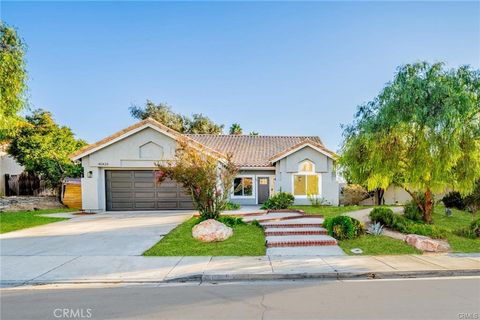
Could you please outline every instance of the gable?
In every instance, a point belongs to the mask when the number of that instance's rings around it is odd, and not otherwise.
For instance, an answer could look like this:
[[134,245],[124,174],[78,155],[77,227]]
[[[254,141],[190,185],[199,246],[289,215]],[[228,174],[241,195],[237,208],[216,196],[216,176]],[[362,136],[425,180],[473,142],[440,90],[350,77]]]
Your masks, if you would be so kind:
[[283,171],[288,172],[298,172],[300,164],[306,160],[314,164],[315,172],[328,172],[331,166],[332,162],[330,158],[309,146],[304,147],[290,154],[279,161],[281,166],[283,167]]
[[111,166],[119,167],[133,165],[136,163],[148,162],[151,167],[155,161],[164,160],[170,160],[174,158],[177,143],[176,140],[156,130],[147,127],[124,138],[91,153],[87,156],[90,166]]

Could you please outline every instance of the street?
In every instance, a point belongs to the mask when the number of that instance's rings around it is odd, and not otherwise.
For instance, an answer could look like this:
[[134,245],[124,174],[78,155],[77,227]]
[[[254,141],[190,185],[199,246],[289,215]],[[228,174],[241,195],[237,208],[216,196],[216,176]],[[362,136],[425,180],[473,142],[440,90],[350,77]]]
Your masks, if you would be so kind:
[[71,285],[67,286],[55,285],[24,288],[4,288],[1,292],[1,319],[220,319],[475,319],[479,319],[480,309],[480,277],[471,278],[441,278],[396,280],[302,281],[253,282],[231,283],[206,283],[127,285],[118,286],[86,285]]

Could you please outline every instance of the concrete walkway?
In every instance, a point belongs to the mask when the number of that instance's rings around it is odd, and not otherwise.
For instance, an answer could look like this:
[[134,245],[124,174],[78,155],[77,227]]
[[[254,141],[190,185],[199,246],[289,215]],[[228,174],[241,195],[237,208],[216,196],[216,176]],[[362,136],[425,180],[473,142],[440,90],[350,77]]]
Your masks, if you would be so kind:
[[150,282],[157,283],[169,281],[219,281],[324,278],[344,279],[357,278],[387,278],[480,275],[480,254],[460,255],[443,255],[364,256],[289,256],[235,257],[159,257],[123,256],[0,256],[1,267],[0,276],[2,286],[29,285],[51,283],[95,283]]
[[[365,209],[359,210],[343,213],[346,215],[356,219],[363,223],[371,221],[370,220],[369,215],[373,208],[369,208]],[[393,207],[388,207],[395,213],[402,213],[403,211],[403,207],[401,206],[395,206]]]

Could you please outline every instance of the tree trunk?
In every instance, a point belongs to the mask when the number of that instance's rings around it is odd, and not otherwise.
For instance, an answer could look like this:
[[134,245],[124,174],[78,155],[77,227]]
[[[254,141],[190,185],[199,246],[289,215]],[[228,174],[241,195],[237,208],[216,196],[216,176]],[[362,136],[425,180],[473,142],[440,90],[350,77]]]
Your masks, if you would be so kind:
[[383,203],[383,199],[385,190],[381,188],[377,188],[375,191],[375,205],[382,205]]
[[427,189],[425,193],[425,197],[424,212],[423,211],[424,217],[424,221],[427,223],[431,224],[433,222],[432,221],[433,201],[432,196],[430,189]]

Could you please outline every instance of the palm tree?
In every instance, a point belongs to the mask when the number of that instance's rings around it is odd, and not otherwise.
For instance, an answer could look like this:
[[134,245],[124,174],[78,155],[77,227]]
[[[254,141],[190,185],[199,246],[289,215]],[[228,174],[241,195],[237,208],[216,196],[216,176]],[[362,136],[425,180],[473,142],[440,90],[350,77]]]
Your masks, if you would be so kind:
[[255,131],[252,131],[248,134],[251,136],[258,136],[259,134],[259,133]]
[[235,124],[232,124],[229,130],[229,134],[234,135],[240,135],[244,132],[243,131],[241,127],[238,123],[233,123]]

